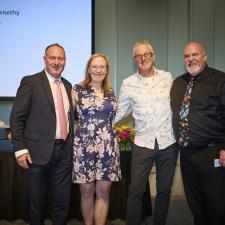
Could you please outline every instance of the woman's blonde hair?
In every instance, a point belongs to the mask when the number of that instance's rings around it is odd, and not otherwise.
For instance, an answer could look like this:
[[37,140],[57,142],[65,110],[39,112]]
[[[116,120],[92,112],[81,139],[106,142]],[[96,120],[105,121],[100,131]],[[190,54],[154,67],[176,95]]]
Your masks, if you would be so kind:
[[80,84],[80,85],[82,88],[86,88],[90,85],[92,78],[91,79],[91,74],[89,72],[90,65],[93,60],[94,59],[98,57],[102,57],[105,61],[106,62],[106,66],[107,72],[105,77],[102,83],[102,91],[103,89],[104,93],[108,93],[112,92],[112,89],[110,83],[110,78],[109,63],[108,59],[104,54],[96,53],[92,55],[91,56],[88,61],[86,65],[85,73],[85,77],[83,81]]

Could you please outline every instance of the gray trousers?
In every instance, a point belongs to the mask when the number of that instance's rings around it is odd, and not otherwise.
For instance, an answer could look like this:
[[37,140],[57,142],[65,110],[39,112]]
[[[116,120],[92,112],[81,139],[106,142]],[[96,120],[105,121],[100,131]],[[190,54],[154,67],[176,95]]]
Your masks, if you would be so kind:
[[129,186],[129,191],[127,203],[126,222],[127,225],[140,225],[142,212],[143,197],[152,167],[154,162],[156,167],[156,183],[157,193],[155,201],[154,211],[153,218],[153,225],[165,225],[166,223],[167,214],[169,205],[171,188],[177,159],[178,151],[177,145],[173,144],[166,148],[159,151],[158,145],[156,140],[155,149],[150,149],[134,145],[132,154],[131,175],[131,182]]

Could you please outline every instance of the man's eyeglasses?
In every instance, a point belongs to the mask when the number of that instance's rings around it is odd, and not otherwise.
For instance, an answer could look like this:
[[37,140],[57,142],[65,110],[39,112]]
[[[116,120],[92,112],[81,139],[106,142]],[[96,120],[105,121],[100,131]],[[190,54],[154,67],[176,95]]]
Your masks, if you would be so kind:
[[96,66],[98,65],[95,65],[91,66],[91,69],[94,71],[100,70],[101,71],[106,71],[107,69],[106,65],[102,65]]
[[151,59],[153,55],[153,53],[149,52],[147,52],[143,54],[138,54],[133,57],[138,61],[140,61],[144,58],[143,57],[146,59]]

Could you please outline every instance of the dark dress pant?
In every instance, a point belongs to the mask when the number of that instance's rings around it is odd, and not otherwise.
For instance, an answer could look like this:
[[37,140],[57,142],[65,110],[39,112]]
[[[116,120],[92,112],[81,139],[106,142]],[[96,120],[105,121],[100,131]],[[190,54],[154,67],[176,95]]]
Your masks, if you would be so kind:
[[185,148],[181,149],[180,153],[180,157],[181,169],[185,193],[186,195],[187,201],[194,217],[194,225],[225,225],[225,167],[214,167],[214,159],[219,159],[219,150],[225,147],[221,145],[215,145],[199,149],[195,149]]
[[153,217],[153,225],[165,225],[169,205],[171,188],[177,159],[178,151],[176,144],[171,145],[165,149],[159,150],[157,144],[154,149],[149,149],[135,145],[134,145],[132,154],[131,175],[131,182],[129,186],[129,191],[127,203],[126,222],[127,225],[140,225],[141,221],[143,198],[143,196],[146,189],[146,185],[149,179],[150,172],[154,162],[156,167],[156,185],[157,193],[155,201]]
[[55,144],[52,157],[50,161],[45,165],[40,165],[32,164],[28,170],[28,180],[29,202],[29,225],[44,225],[45,218],[47,205],[47,193],[50,192],[52,207],[52,225],[67,225],[67,218],[69,210],[70,202],[71,187],[72,159],[72,152],[71,143],[68,141]]

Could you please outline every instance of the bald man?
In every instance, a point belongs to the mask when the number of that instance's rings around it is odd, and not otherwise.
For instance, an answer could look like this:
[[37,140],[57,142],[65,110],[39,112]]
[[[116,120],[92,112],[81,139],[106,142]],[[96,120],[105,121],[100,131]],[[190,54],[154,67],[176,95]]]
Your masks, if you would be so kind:
[[204,48],[201,43],[191,42],[186,45],[184,52],[184,62],[187,72],[174,81],[171,91],[171,106],[173,113],[173,126],[176,139],[180,147],[180,157],[181,169],[185,193],[189,205],[194,217],[194,225],[225,225],[225,162],[225,119],[225,73],[212,68],[208,67],[207,62],[207,56]]

